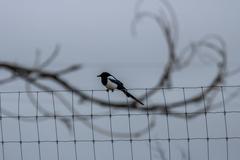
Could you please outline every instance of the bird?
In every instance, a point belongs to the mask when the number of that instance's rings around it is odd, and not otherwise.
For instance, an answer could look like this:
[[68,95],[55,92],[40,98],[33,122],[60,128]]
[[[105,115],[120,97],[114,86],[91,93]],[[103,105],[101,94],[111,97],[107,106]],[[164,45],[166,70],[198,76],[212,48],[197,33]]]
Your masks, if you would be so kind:
[[112,92],[116,89],[120,90],[121,91],[128,97],[130,97],[142,105],[144,105],[143,103],[127,91],[127,89],[125,88],[123,83],[114,77],[114,76],[107,72],[103,72],[99,75],[96,76],[101,78],[101,80],[102,84],[107,88],[106,90],[108,93],[110,89]]

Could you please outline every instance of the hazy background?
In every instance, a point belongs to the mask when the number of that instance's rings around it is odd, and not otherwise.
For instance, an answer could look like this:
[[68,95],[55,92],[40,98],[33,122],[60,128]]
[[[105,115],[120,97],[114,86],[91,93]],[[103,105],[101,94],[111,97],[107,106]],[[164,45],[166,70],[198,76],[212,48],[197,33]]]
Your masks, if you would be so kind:
[[[60,44],[61,48],[60,55],[50,68],[59,69],[71,64],[78,63],[83,64],[84,69],[73,77],[67,76],[71,81],[82,88],[89,89],[97,89],[102,88],[96,76],[99,73],[103,71],[109,71],[124,81],[129,88],[142,87],[151,87],[157,82],[163,67],[166,62],[166,54],[167,48],[160,30],[153,20],[145,20],[141,21],[137,28],[138,36],[132,36],[130,26],[134,16],[134,10],[137,0],[125,0],[119,1],[103,0],[99,1],[79,0],[62,1],[52,0],[35,1],[27,0],[1,0],[0,3],[0,55],[1,61],[10,61],[27,65],[32,65],[34,60],[36,48],[42,51],[42,59],[48,57],[53,50],[56,44]],[[240,7],[239,1],[234,0],[229,1],[217,0],[206,1],[208,0],[199,1],[183,0],[185,1],[171,0],[171,3],[177,15],[180,31],[179,35],[178,52],[192,41],[196,41],[208,34],[216,33],[224,38],[227,44],[228,58],[228,67],[231,69],[238,66],[239,62],[239,56],[238,52],[240,37],[239,29],[240,25],[239,13]],[[192,86],[207,85],[214,71],[214,66],[210,64],[210,66],[196,63],[183,73],[174,75],[175,81],[174,86]],[[149,10],[156,10],[159,5],[158,1],[147,1],[143,6]],[[229,81],[229,84],[239,84],[239,78]],[[14,85],[13,89],[8,87],[3,89],[12,90],[21,89]]]
[[[104,71],[108,71],[124,82],[127,88],[145,88],[153,87],[158,81],[167,60],[167,50],[163,35],[154,21],[147,19],[140,22],[137,28],[138,34],[133,37],[130,26],[133,19],[136,0],[123,0],[119,1],[107,0],[96,1],[90,0],[43,0],[39,1],[27,0],[0,0],[0,61],[14,62],[28,66],[33,66],[36,49],[42,50],[41,61],[49,57],[57,44],[61,45],[60,55],[48,69],[55,70],[63,68],[73,64],[82,64],[83,68],[78,72],[64,76],[67,80],[81,89],[104,89],[96,75]],[[240,56],[238,52],[240,39],[240,2],[236,0],[204,0],[200,1],[188,0],[169,0],[176,13],[179,24],[179,37],[177,51],[179,51],[191,42],[196,41],[208,34],[217,34],[223,37],[227,44],[228,58],[227,56],[229,70],[239,67],[239,60]],[[194,60],[194,64],[182,72],[174,74],[173,86],[207,86],[215,75],[216,67],[212,64],[203,64]],[[211,133],[213,137],[224,136],[223,114],[209,119],[213,129]],[[171,122],[173,136],[186,136],[186,129],[181,129],[186,121],[173,118]],[[2,105],[17,113],[17,94],[2,96]],[[225,158],[225,140],[212,144],[213,152],[213,159]],[[204,134],[204,116],[191,122],[193,129],[192,133],[206,138]],[[16,128],[18,124],[14,120],[10,122],[4,122],[5,131],[12,141],[18,134]],[[24,85],[19,81],[0,86],[0,91],[14,91],[25,90]],[[54,139],[54,122],[44,121],[42,131],[46,130],[44,138]],[[98,156],[102,156],[106,159],[111,159],[108,154],[111,148],[110,144],[98,144]],[[207,153],[201,149],[206,147],[205,143],[192,144],[192,153],[197,157]],[[129,145],[124,144],[117,146],[120,159],[129,158]],[[135,143],[136,159],[145,158],[147,152],[140,152],[146,149],[146,145]],[[92,157],[92,151],[88,153],[92,146],[79,144],[79,152],[83,153],[80,157]],[[43,148],[51,159],[56,159],[56,154],[50,153],[56,148],[55,144],[45,144]],[[149,0],[143,4],[147,10],[157,10],[159,4],[157,0]],[[229,118],[229,122],[234,130],[234,136],[239,136],[239,130],[236,126],[240,118],[238,114],[235,118]],[[166,125],[161,116],[158,124],[162,132],[156,131],[156,136],[162,136],[166,138]],[[80,139],[89,138],[90,130],[79,123],[78,132],[85,132],[79,135]],[[116,119],[116,129],[125,131],[128,120]],[[66,157],[70,159],[74,159],[73,151],[75,147],[66,145],[61,150],[67,152]],[[238,155],[239,141],[231,144],[231,154],[234,160]],[[11,152],[19,153],[19,147],[13,144],[8,146],[10,160],[16,158]],[[239,75],[228,78],[226,85],[239,85],[240,79]],[[22,95],[23,99],[22,112],[34,113],[34,111],[27,111],[27,105],[30,105],[26,95]],[[181,90],[169,92],[168,98],[174,100],[182,94]],[[138,119],[133,119],[133,123],[138,127],[146,123],[146,116]],[[180,155],[179,148],[186,149],[186,141],[181,144],[176,144],[178,152],[172,156],[176,158]],[[48,96],[43,93],[41,102],[48,105],[52,103]],[[24,134],[31,139],[32,131],[26,124]],[[37,155],[37,147],[30,146],[25,148],[32,149],[33,155],[29,155],[29,159]],[[121,101],[125,97],[114,92],[112,97]],[[63,126],[63,131],[68,133],[62,133],[63,139],[67,139],[71,136]],[[97,122],[100,126],[109,122],[107,118]],[[239,104],[237,100],[233,108],[239,110]],[[186,91],[189,96],[198,91]],[[0,71],[0,77],[6,75],[5,71]],[[160,145],[167,150],[167,142]],[[84,108],[83,112],[89,113],[89,108]],[[224,110],[222,104],[220,111]],[[57,85],[55,89],[61,89]],[[140,95],[140,91],[134,93]],[[200,126],[198,129],[193,126]]]

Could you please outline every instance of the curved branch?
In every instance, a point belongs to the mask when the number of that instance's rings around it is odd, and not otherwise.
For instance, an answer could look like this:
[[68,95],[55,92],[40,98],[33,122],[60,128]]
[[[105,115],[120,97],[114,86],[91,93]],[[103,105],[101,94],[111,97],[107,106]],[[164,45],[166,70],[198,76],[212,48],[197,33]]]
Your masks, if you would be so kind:
[[[159,111],[163,113],[173,113],[173,109],[177,107],[181,107],[189,104],[198,103],[204,100],[204,97],[214,98],[212,94],[216,90],[216,86],[223,84],[227,74],[226,69],[227,65],[227,61],[225,44],[222,38],[216,35],[207,36],[202,39],[187,46],[177,56],[176,45],[177,45],[178,29],[176,15],[174,11],[167,1],[163,0],[160,0],[161,4],[165,6],[166,10],[160,10],[158,14],[147,11],[141,11],[140,8],[142,1],[136,6],[136,10],[134,18],[132,22],[132,27],[133,31],[136,31],[136,27],[139,22],[145,18],[149,18],[155,21],[162,32],[168,49],[167,53],[168,59],[162,74],[160,76],[159,80],[151,90],[148,90],[147,96],[143,94],[139,96],[139,100],[143,100],[154,95],[160,90],[164,90],[170,83],[172,79],[172,75],[177,71],[181,71],[190,65],[194,57],[199,56],[202,58],[200,51],[201,48],[208,49],[208,51],[214,52],[220,60],[210,62],[215,64],[217,68],[216,74],[209,83],[209,87],[206,87],[204,91],[198,93],[187,99],[177,101],[166,104],[164,102],[155,104],[149,104],[148,106],[140,107],[136,102],[132,101],[128,104],[123,102],[111,102],[94,97],[85,93],[79,88],[74,85],[63,78],[66,73],[75,72],[80,68],[80,65],[73,65],[58,71],[49,71],[44,68],[50,65],[57,56],[59,52],[59,46],[56,47],[50,57],[42,63],[36,60],[35,62],[36,66],[31,67],[5,62],[0,62],[0,68],[10,72],[12,76],[2,80],[0,80],[0,84],[6,83],[15,79],[20,78],[27,83],[27,89],[31,90],[31,88],[28,84],[32,85],[38,88],[48,92],[53,90],[51,86],[38,82],[42,80],[50,81],[64,89],[70,91],[80,99],[89,102],[96,104],[103,107],[110,107],[122,109],[131,109],[145,112],[148,111]],[[71,105],[67,100],[57,94],[57,97],[65,107],[69,110]],[[88,118],[78,117],[87,127],[93,127]],[[94,129],[100,133],[110,135],[110,133],[104,129],[94,125]],[[147,128],[141,128],[143,129],[132,133],[137,136],[147,131]],[[39,106],[40,112],[46,115],[50,113],[41,106]],[[33,95],[29,94],[30,101],[35,104],[36,100]],[[113,133],[118,136],[128,136],[128,133]],[[196,111],[196,115],[204,110],[201,109]],[[154,127],[154,121],[151,121],[150,127]],[[212,105],[207,105],[206,110],[210,109]],[[5,114],[11,114],[7,110]],[[178,118],[186,118],[180,116]]]

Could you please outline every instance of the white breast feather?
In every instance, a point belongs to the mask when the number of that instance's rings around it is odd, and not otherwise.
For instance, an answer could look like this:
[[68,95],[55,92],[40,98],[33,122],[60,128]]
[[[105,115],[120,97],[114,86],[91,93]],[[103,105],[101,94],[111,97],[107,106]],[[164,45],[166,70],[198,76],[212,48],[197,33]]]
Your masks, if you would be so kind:
[[116,89],[117,88],[117,84],[116,84],[112,82],[108,79],[107,81],[106,88],[110,89],[113,90],[111,89]]

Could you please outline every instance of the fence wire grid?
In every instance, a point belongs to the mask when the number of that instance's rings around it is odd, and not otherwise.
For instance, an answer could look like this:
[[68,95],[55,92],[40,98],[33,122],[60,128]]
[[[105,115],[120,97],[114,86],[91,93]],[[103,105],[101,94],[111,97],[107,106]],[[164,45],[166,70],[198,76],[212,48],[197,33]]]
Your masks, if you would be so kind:
[[[82,102],[74,95],[72,91],[54,91],[48,92],[44,91],[16,92],[0,92],[0,160],[65,160],[104,160],[156,160],[194,159],[219,160],[237,160],[240,156],[239,147],[240,149],[240,117],[239,94],[240,86],[222,86],[216,88],[216,93],[211,101],[212,109],[206,110],[208,103],[207,97],[198,103],[188,104],[175,108],[174,112],[148,111],[144,112],[128,108],[124,109],[116,109],[110,106],[106,107],[99,106],[91,101]],[[177,87],[175,88],[159,88],[159,94],[147,98],[147,92],[152,89],[133,89],[129,91],[137,96],[140,93],[146,93],[146,98],[144,102],[146,108],[153,103],[161,103],[166,104],[180,100],[184,100],[208,88],[200,87]],[[109,105],[113,101],[123,101],[130,105],[130,99],[126,98],[119,92],[109,92],[97,90],[85,90],[89,95],[109,101]],[[203,108],[202,112],[196,111],[200,108]],[[68,101],[62,100],[59,96],[63,97]]]

